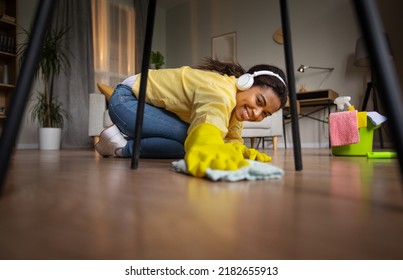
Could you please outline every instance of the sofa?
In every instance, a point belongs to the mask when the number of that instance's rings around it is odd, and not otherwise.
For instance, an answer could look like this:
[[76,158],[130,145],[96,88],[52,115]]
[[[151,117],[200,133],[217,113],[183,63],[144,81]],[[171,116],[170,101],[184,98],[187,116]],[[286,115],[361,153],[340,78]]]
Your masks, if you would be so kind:
[[109,116],[107,108],[107,101],[104,95],[99,93],[90,93],[89,98],[89,121],[88,134],[95,139],[97,139],[102,131],[109,126],[113,124]]
[[[107,105],[109,98],[114,89],[104,84],[96,84],[101,93],[90,93],[89,98],[89,124],[88,135],[94,138],[94,143],[96,143],[100,134],[104,129],[113,124],[108,114]],[[271,116],[266,118],[260,122],[244,122],[244,126],[242,134],[242,137],[246,139],[250,139],[250,145],[253,149],[255,145],[255,140],[263,140],[262,142],[264,145],[264,140],[268,138],[273,141],[273,149],[277,150],[278,137],[283,136],[283,115],[282,110],[280,110]]]

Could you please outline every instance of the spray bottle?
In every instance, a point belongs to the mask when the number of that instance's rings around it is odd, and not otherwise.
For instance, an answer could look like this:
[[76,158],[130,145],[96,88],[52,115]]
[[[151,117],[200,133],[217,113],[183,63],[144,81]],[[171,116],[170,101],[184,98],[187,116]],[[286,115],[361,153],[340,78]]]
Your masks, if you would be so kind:
[[340,96],[335,99],[334,102],[337,106],[337,110],[340,111],[344,111],[344,107],[347,106],[348,111],[352,111],[355,110],[354,105],[353,107],[350,103],[351,97],[349,96]]

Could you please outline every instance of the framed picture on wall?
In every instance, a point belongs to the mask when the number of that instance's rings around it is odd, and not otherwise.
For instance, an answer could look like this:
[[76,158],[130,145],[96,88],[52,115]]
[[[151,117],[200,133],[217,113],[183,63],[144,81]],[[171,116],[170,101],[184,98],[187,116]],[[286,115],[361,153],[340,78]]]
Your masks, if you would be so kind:
[[212,59],[218,60],[222,62],[229,63],[236,63],[237,61],[236,42],[236,32],[230,32],[232,33],[228,33],[221,35],[213,37],[211,42],[212,46],[212,53],[211,55]]

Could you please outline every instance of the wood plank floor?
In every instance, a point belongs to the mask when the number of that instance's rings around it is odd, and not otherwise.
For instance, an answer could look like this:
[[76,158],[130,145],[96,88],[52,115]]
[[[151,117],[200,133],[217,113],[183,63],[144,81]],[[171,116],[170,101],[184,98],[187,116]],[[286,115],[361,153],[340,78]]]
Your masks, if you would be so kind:
[[5,191],[0,201],[0,259],[403,259],[403,213],[402,180],[396,159],[368,160],[363,157],[332,157],[328,149],[303,149],[304,171],[294,171],[293,149],[280,149],[276,152],[267,150],[273,157],[273,164],[285,169],[284,179],[271,181],[213,182],[176,173],[172,170],[170,160],[141,160],[139,170],[130,170],[130,159],[101,158],[92,150],[69,150],[55,151],[17,150],[13,156],[5,186]]

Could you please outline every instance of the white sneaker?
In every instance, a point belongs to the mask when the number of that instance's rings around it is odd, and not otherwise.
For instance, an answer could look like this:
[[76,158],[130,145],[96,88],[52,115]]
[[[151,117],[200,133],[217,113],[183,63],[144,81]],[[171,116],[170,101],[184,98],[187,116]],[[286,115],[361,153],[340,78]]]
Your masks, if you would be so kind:
[[100,154],[103,156],[112,156],[117,157],[116,152],[117,149],[123,148],[127,144],[127,140],[125,139],[120,131],[117,127],[116,125],[112,125],[101,132],[99,141],[98,142],[95,146],[95,150]]

